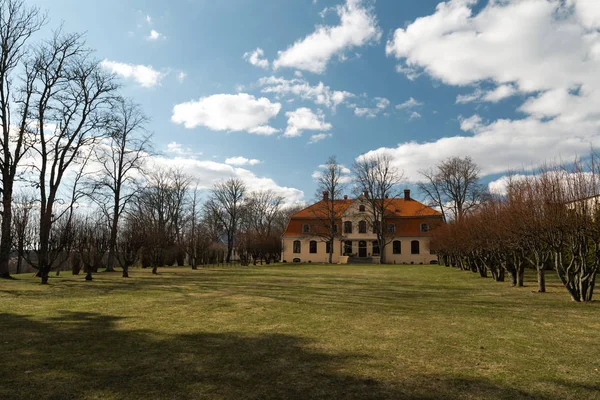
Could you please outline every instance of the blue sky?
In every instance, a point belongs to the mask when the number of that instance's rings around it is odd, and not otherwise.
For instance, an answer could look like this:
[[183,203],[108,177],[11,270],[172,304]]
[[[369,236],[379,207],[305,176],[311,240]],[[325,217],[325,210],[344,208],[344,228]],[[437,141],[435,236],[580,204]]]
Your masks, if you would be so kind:
[[140,103],[152,120],[148,127],[155,134],[155,147],[163,164],[182,166],[206,187],[217,179],[233,176],[244,178],[253,189],[275,189],[292,201],[313,199],[315,191],[313,174],[331,154],[347,166],[366,152],[388,152],[407,176],[407,186],[419,179],[418,170],[431,166],[448,156],[471,156],[482,167],[484,179],[497,189],[507,169],[521,169],[558,157],[568,159],[598,143],[600,83],[597,72],[600,62],[600,2],[581,0],[522,0],[518,1],[432,0],[243,0],[115,1],[37,0],[31,2],[48,10],[52,28],[64,20],[65,31],[87,32],[87,41],[105,67],[121,76],[124,93]]

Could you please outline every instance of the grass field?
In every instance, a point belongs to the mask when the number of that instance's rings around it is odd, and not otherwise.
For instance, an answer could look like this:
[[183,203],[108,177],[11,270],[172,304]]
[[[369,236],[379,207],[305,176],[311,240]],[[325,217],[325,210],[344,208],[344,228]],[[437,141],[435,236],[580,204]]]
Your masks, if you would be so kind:
[[439,266],[349,266],[287,265],[244,268],[199,269],[163,268],[156,277],[147,270],[132,270],[130,279],[122,279],[119,273],[97,274],[93,282],[84,282],[82,276],[51,277],[50,285],[43,286],[30,275],[19,275],[15,281],[0,281],[0,399],[328,399],[437,399],[600,398],[600,302],[576,305],[551,275],[547,294],[538,294],[532,276],[528,287],[514,288],[473,274]]

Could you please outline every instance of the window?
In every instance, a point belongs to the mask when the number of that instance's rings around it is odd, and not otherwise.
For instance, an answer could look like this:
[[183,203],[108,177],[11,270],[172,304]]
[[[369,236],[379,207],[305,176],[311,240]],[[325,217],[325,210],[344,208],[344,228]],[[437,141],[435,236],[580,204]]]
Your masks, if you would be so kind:
[[333,227],[333,233],[337,234],[338,232],[338,226],[336,223]]
[[366,210],[365,206],[364,205],[360,205],[359,207],[359,211],[361,212],[365,212]]
[[302,227],[302,232],[305,233],[309,233],[310,231],[310,225],[308,224],[303,224]]
[[373,241],[372,244],[372,255],[374,256],[378,256],[380,255],[380,251],[379,242],[377,241]]
[[378,233],[379,222],[378,221],[374,221],[376,222],[373,222],[373,228],[372,232],[375,234]]
[[367,225],[366,221],[360,221],[359,224],[359,233],[367,233]]
[[344,244],[344,253],[345,255],[349,255],[352,254],[352,241],[345,241]]
[[393,224],[387,224],[387,232],[390,233],[395,233],[396,231],[396,225],[392,223]]
[[293,253],[301,253],[301,242],[298,240],[297,240],[293,242]]
[[309,253],[314,254],[318,253],[317,252],[317,242],[313,240],[309,242]]
[[352,233],[352,223],[351,221],[347,221],[345,222],[344,223],[344,232],[345,234]]
[[429,232],[430,231],[430,227],[429,224],[425,223],[422,223],[420,226],[420,231],[423,233]]
[[326,254],[330,254],[331,253],[332,245],[331,247],[331,242],[329,241],[327,242],[326,243]]
[[397,240],[395,241],[393,241],[393,254],[401,254],[401,241]]
[[411,241],[411,254],[420,254],[420,243],[418,240],[415,240]]

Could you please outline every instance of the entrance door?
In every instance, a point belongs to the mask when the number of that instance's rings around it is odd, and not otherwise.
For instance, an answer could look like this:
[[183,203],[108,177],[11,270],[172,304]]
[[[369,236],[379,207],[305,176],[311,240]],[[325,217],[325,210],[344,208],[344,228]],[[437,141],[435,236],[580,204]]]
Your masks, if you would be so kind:
[[365,241],[359,241],[359,249],[358,256],[361,257],[367,257],[367,242]]

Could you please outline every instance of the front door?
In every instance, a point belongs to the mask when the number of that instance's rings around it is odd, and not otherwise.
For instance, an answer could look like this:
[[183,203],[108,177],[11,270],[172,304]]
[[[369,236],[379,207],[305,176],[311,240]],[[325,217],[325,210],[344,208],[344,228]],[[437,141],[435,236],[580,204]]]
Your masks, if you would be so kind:
[[367,245],[366,241],[360,241],[359,244],[359,249],[358,256],[361,257],[367,257]]

